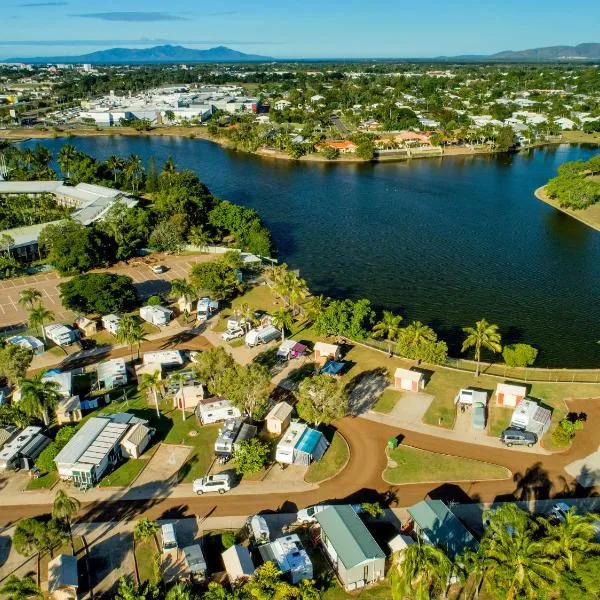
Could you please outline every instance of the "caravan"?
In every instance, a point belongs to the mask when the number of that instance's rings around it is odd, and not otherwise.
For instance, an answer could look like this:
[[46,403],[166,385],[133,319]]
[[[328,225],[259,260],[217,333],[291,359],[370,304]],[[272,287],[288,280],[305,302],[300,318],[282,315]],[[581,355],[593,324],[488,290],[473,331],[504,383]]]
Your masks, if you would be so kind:
[[256,329],[252,329],[245,335],[245,344],[252,347],[259,345],[266,344],[281,337],[281,333],[275,326],[267,326]]

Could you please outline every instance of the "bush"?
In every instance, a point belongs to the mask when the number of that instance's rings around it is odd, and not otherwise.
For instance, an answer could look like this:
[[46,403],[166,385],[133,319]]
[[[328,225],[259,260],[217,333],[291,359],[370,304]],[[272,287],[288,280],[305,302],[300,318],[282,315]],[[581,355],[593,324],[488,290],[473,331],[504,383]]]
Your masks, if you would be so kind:
[[559,446],[566,446],[572,441],[578,431],[584,428],[584,419],[576,415],[569,415],[560,421],[554,429],[552,433],[552,439],[555,444]]
[[269,444],[257,438],[241,442],[233,454],[233,463],[238,474],[252,474],[260,472],[266,466],[270,453],[271,449]]
[[524,367],[533,365],[537,357],[538,353],[537,349],[527,344],[511,344],[504,346],[502,354],[505,362],[508,366],[515,367]]
[[41,452],[36,461],[36,465],[41,472],[48,473],[57,469],[54,460],[60,451],[64,448],[71,438],[75,435],[77,428],[73,426],[68,426],[60,428],[57,434],[55,440],[51,443]]
[[162,301],[159,295],[153,295],[149,297],[147,301],[147,305],[151,306],[155,306],[160,305]]
[[23,274],[24,272],[23,268],[17,260],[11,257],[4,256],[0,256],[0,279],[6,279],[19,276]]
[[62,302],[65,307],[77,312],[105,314],[115,312],[126,311],[134,307],[138,301],[137,293],[130,277],[108,273],[93,273],[76,276],[69,281],[60,284]]
[[236,540],[235,539],[235,533],[232,531],[225,531],[221,533],[221,542],[224,549],[227,549],[234,545]]

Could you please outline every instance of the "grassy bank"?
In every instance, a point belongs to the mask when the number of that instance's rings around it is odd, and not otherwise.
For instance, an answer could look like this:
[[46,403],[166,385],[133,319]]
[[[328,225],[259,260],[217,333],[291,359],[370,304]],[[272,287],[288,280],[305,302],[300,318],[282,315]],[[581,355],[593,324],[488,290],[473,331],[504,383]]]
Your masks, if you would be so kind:
[[311,464],[305,476],[306,483],[318,483],[330,478],[337,474],[347,463],[349,456],[349,449],[346,441],[337,431],[334,435],[330,446],[322,458],[318,461]]
[[388,452],[388,459],[394,463],[387,467],[383,474],[383,478],[388,482],[394,484],[403,484],[425,482],[478,480],[503,479],[510,477],[510,473],[506,468],[496,465],[475,460],[439,454],[405,446],[400,446]]

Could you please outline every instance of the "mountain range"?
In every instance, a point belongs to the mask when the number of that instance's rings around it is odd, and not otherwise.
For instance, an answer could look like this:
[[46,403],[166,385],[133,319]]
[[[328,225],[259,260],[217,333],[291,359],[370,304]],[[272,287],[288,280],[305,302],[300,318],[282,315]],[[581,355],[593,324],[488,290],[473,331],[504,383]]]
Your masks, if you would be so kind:
[[51,63],[80,64],[128,64],[173,63],[204,63],[270,61],[270,57],[244,53],[223,46],[219,46],[204,50],[193,49],[178,45],[162,45],[149,48],[134,49],[128,48],[115,48],[98,51],[87,54],[72,56],[22,57],[8,59],[3,62],[19,62],[28,64]]
[[[7,59],[3,62],[16,62],[30,64],[60,63],[73,64],[135,64],[180,63],[214,63],[259,62],[278,60],[271,57],[244,53],[224,46],[219,46],[204,50],[191,49],[180,45],[162,45],[153,47],[137,49],[125,48],[114,48],[81,55],[69,56],[22,57]],[[427,59],[397,59],[407,61],[416,60],[420,62],[431,61],[453,61],[494,62],[498,61],[517,62],[537,62],[582,60],[595,61],[600,60],[600,43],[583,43],[575,46],[562,45],[536,48],[518,51],[508,50],[489,55],[480,55],[446,56]],[[302,62],[312,62],[309,58]]]

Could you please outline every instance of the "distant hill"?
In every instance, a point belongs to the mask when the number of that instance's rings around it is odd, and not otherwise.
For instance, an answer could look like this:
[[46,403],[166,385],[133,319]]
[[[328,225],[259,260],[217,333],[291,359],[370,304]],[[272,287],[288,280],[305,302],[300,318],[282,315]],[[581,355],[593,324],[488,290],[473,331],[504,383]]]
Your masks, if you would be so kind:
[[583,60],[595,60],[600,59],[600,43],[583,43],[575,46],[552,46],[516,51],[507,50],[487,56],[488,59],[523,60],[543,61],[576,59]]
[[204,50],[197,50],[178,45],[164,45],[148,48],[137,49],[121,48],[114,48],[76,56],[19,57],[7,59],[3,62],[19,62],[28,64],[51,63],[79,64],[83,63],[98,64],[140,64],[163,63],[199,63],[264,61],[273,60],[269,57],[244,53],[223,46],[219,46]]

